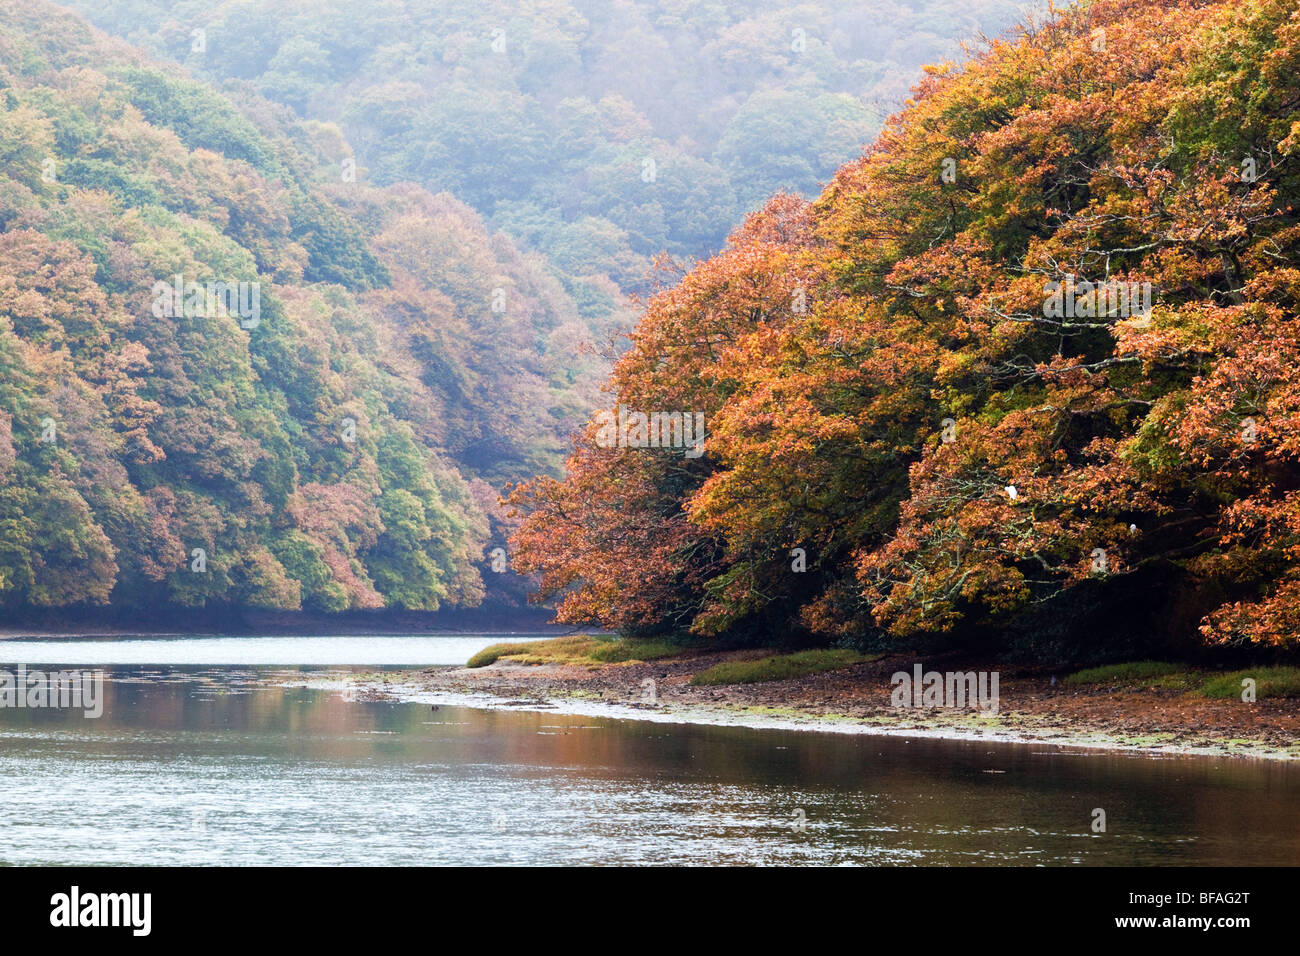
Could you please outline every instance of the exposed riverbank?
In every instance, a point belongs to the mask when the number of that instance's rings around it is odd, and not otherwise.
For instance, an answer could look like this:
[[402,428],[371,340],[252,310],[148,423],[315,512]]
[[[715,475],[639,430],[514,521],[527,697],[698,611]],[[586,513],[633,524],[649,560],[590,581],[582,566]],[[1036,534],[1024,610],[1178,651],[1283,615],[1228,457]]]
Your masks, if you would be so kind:
[[[390,697],[427,703],[538,710],[650,720],[1027,743],[1130,751],[1145,754],[1195,754],[1300,760],[1300,698],[1264,698],[1248,703],[1238,699],[1209,699],[1175,686],[1176,679],[1120,680],[1110,684],[1087,685],[1067,684],[1065,674],[1030,668],[1000,668],[999,705],[996,715],[971,709],[894,707],[891,701],[891,674],[912,670],[917,658],[894,655],[835,670],[783,680],[706,686],[691,683],[694,676],[723,663],[756,659],[765,651],[689,654],[658,660],[600,664],[526,664],[505,659],[481,668],[443,667],[419,671],[374,672],[349,678],[348,691],[364,697]],[[969,662],[935,658],[922,661],[926,670],[981,670]]]

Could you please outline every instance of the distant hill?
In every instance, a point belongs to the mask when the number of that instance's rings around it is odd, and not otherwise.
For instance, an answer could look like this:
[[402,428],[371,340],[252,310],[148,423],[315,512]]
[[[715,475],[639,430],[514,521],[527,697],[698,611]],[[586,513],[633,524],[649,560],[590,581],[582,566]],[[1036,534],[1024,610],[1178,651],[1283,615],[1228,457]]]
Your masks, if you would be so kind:
[[485,226],[477,211],[412,184],[378,188],[352,176],[337,161],[338,136],[254,95],[239,104],[41,0],[0,0],[0,607],[119,606],[225,606],[322,611],[476,605],[492,548],[506,543],[496,498],[503,481],[557,468],[570,431],[591,408],[605,360],[581,347],[610,333],[566,292],[549,268]]
[[612,279],[625,291],[647,292],[650,258],[664,251],[680,259],[716,252],[729,231],[777,190],[815,196],[840,164],[856,158],[906,96],[924,63],[963,57],[961,45],[984,32],[997,36],[1022,19],[1028,4],[1008,0],[734,0],[730,2],[671,2],[667,0],[329,0],[290,4],[273,0],[76,0],[69,4],[100,26],[228,90],[252,91],[343,131],[335,161],[351,155],[372,183],[412,182],[454,194],[528,247],[545,252],[578,304],[593,311],[610,307],[602,279]]

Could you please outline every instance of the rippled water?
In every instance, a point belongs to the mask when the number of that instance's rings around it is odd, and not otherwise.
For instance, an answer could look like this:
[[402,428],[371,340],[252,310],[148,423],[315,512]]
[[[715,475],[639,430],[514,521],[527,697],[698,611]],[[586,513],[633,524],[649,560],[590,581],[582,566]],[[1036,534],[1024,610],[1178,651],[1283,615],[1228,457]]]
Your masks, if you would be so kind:
[[[367,864],[521,863],[1222,864],[1300,863],[1300,767],[1274,762],[1173,757],[1156,759],[1050,748],[685,725],[383,702],[351,702],[337,692],[264,684],[267,677],[296,683],[322,672],[270,668],[121,666],[109,669],[104,717],[89,720],[76,711],[0,709],[0,863]],[[1107,833],[1091,832],[1094,807],[1107,811]],[[252,659],[279,654],[247,643]]]

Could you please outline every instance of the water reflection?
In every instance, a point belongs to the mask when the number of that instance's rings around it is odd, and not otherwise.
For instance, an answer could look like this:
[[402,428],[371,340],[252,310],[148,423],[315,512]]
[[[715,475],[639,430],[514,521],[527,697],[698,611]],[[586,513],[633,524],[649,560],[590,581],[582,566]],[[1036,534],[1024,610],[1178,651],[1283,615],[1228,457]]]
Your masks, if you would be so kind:
[[[15,863],[331,863],[354,864],[510,863],[1300,864],[1300,838],[1296,830],[1300,768],[1282,763],[1188,758],[1151,759],[1016,746],[660,724],[595,718],[346,700],[337,692],[263,686],[255,669],[118,668],[110,671],[103,718],[87,721],[80,713],[0,709],[0,770],[6,783],[0,861]],[[1108,833],[1091,833],[1092,810],[1105,808]]]

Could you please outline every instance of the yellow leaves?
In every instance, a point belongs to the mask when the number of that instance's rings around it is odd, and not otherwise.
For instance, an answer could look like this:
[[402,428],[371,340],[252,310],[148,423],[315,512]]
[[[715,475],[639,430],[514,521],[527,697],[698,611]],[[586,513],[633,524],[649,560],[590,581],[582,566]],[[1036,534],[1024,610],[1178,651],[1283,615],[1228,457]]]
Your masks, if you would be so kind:
[[6,175],[36,191],[41,191],[49,180],[45,163],[56,155],[53,125],[45,115],[35,108],[21,104],[14,110],[0,110],[0,167]]
[[1291,126],[1288,135],[1278,143],[1278,149],[1280,154],[1288,157],[1294,154],[1300,146],[1300,120],[1295,120]]
[[980,360],[976,354],[965,352],[943,352],[939,354],[935,375],[936,380],[940,383],[961,380]]

